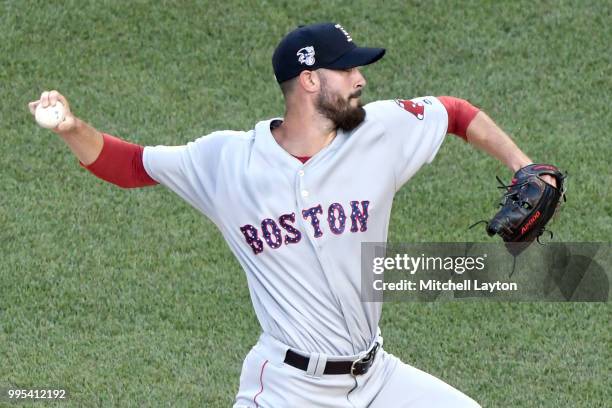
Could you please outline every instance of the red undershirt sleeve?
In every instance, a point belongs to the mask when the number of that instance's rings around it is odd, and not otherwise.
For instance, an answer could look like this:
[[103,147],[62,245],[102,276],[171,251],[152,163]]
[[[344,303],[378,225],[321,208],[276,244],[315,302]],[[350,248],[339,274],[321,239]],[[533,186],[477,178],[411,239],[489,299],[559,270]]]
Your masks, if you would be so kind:
[[103,133],[104,144],[101,152],[96,160],[89,165],[80,164],[96,176],[108,182],[124,188],[133,188],[159,184],[149,176],[144,167],[143,162],[143,155],[144,147],[136,144],[130,143],[119,138]]
[[471,104],[466,100],[450,96],[441,96],[437,97],[447,110],[448,114],[448,128],[447,133],[452,133],[462,138],[467,142],[467,137],[466,133],[469,125],[476,115],[480,110]]

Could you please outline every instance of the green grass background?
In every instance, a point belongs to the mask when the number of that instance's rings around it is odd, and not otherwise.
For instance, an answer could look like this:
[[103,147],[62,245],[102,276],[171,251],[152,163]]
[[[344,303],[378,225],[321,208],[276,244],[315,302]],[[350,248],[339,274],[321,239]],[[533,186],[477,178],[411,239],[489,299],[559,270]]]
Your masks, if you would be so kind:
[[[560,241],[612,241],[611,103],[611,1],[316,1],[312,2],[260,1],[193,2],[189,1],[4,1],[0,2],[0,386],[65,387],[71,395],[67,406],[230,406],[236,391],[242,359],[259,334],[242,271],[213,225],[163,187],[125,191],[98,180],[82,170],[59,137],[36,126],[25,106],[45,89],[58,89],[68,97],[75,113],[98,128],[141,144],[181,144],[217,129],[250,129],[258,120],[282,114],[282,98],[272,74],[270,56],[277,41],[300,22],[341,21],[358,44],[387,47],[387,57],[363,70],[368,80],[365,100],[447,94],[467,98],[488,112],[535,161],[553,162],[569,172],[569,200],[552,228]],[[381,324],[387,349],[409,363],[441,378],[489,407],[605,407],[612,401],[610,304],[462,303],[427,304],[387,303]],[[450,136],[432,165],[422,170],[396,197],[390,232],[390,241],[486,241],[482,229],[466,230],[471,222],[492,215],[498,195],[493,175],[511,176],[502,165]]]

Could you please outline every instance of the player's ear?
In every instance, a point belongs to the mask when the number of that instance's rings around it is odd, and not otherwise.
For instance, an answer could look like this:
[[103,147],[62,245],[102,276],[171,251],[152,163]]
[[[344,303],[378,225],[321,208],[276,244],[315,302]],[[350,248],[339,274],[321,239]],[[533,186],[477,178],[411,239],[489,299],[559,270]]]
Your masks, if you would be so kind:
[[301,87],[308,92],[311,93],[319,91],[320,87],[320,79],[316,71],[311,71],[305,70],[300,73],[299,78],[299,82]]

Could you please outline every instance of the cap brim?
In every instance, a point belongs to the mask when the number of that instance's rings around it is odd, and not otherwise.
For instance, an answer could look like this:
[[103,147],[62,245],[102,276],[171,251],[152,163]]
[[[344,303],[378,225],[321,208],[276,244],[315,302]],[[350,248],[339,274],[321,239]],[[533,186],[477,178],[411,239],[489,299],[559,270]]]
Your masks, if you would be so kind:
[[332,63],[328,64],[325,64],[325,67],[331,69],[346,69],[371,64],[377,61],[383,57],[386,51],[384,48],[355,47],[350,51],[342,56]]

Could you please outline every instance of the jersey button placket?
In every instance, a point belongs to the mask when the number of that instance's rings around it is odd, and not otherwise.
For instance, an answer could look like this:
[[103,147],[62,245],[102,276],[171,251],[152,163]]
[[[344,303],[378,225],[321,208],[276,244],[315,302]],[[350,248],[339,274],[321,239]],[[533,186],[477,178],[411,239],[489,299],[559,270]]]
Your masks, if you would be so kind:
[[303,198],[308,198],[309,196],[309,191],[303,187],[303,176],[305,175],[305,171],[302,169],[301,168],[298,172],[298,176],[299,176],[298,180],[299,188],[301,189],[300,194]]
[[308,221],[303,218],[302,214],[302,210],[310,207],[308,198],[310,197],[310,193],[306,185],[304,178],[305,173],[304,169],[300,169],[297,173],[296,182],[296,189],[297,201],[301,207],[297,209],[300,216],[300,221],[306,231],[308,231],[307,235],[309,239],[316,248],[319,245],[313,235],[313,231],[312,226]]

